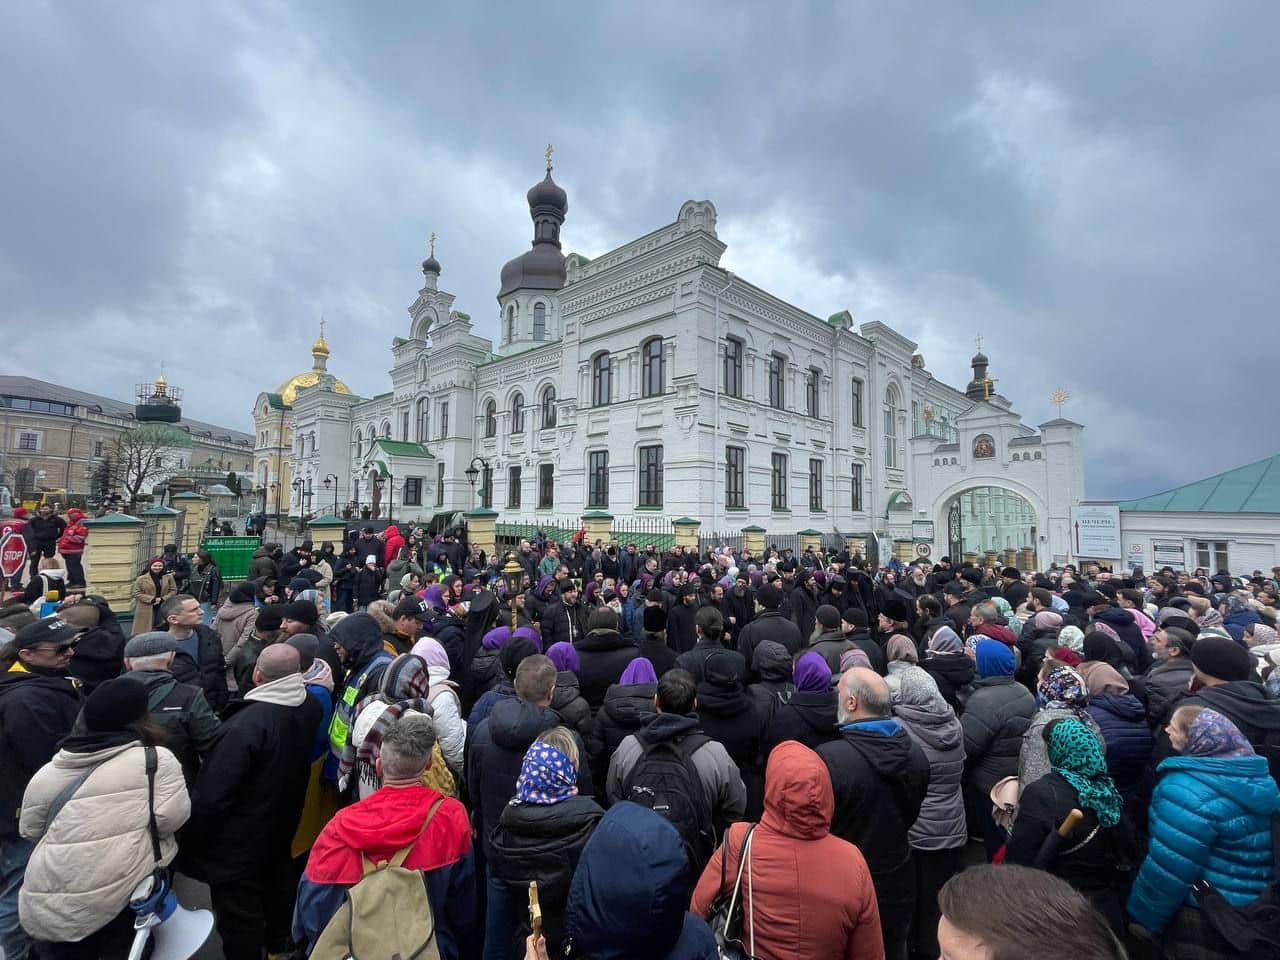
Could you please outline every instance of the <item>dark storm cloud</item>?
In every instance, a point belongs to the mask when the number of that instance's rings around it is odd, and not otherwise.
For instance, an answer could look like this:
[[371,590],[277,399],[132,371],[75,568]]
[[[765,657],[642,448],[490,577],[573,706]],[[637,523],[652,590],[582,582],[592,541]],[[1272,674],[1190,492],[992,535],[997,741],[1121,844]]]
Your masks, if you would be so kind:
[[1275,452],[1265,431],[1222,429],[1232,412],[1270,409],[1276,338],[1270,326],[1280,288],[1271,259],[1280,212],[1274,182],[1280,90],[1268,45],[1280,18],[1268,5],[733,5],[496,5],[348,4],[88,5],[11,5],[0,13],[0,98],[7,138],[0,160],[0,282],[9,367],[124,397],[165,358],[194,415],[246,429],[251,397],[304,366],[319,314],[329,318],[334,371],[365,395],[385,390],[390,338],[404,333],[428,233],[439,232],[444,285],[485,335],[494,335],[498,268],[529,241],[523,191],[539,176],[542,145],[556,143],[557,177],[571,195],[566,244],[591,256],[669,221],[685,198],[713,199],[732,270],[821,316],[848,307],[859,321],[884,320],[918,340],[933,372],[963,384],[975,336],[983,333],[1001,389],[1032,424],[1054,415],[1046,394],[1061,385],[1075,396],[1066,413],[1087,424],[1089,495],[1140,495]]

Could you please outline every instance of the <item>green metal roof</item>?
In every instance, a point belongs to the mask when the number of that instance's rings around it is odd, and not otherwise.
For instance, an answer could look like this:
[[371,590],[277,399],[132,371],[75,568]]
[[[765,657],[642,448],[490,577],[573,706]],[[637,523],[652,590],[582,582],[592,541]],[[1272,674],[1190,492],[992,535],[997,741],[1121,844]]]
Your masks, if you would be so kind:
[[1271,457],[1161,493],[1119,503],[1119,508],[1124,511],[1161,512],[1258,513],[1280,513],[1280,453]]
[[433,455],[429,453],[422,444],[414,442],[396,441],[383,438],[375,440],[389,455],[397,457],[435,459]]

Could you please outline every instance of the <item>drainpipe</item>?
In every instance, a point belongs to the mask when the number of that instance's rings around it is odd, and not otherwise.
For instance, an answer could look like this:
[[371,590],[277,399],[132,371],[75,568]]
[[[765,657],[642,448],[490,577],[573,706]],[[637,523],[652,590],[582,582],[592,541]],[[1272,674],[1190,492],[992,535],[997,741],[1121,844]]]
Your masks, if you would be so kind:
[[[721,356],[720,297],[730,287],[736,278],[731,271],[725,270],[726,282],[715,294],[714,321],[713,325],[714,339],[713,355],[715,359],[713,372],[714,380],[714,420],[713,475],[710,487],[712,491],[711,518],[711,533],[715,532],[717,527],[718,499],[715,493],[715,475],[718,468],[720,444],[720,428],[721,416],[719,408],[720,390],[720,380],[722,361]],[[744,476],[743,480],[745,489],[748,479]],[[727,323],[723,335],[727,336]]]

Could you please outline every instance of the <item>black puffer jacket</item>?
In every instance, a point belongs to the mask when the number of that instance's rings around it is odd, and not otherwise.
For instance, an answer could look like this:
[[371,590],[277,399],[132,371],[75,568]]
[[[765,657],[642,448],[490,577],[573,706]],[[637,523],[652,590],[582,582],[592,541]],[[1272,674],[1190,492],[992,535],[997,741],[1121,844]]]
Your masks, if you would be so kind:
[[593,710],[599,709],[610,686],[617,683],[629,663],[639,655],[638,648],[616,630],[596,629],[580,638],[574,645],[579,657],[578,679],[582,695]]
[[209,704],[217,712],[227,703],[229,696],[226,680],[226,667],[220,640],[214,629],[199,623],[193,629],[198,639],[198,663],[182,650],[176,654],[170,671],[179,682],[193,685],[202,689]]
[[805,647],[799,629],[794,622],[783,617],[779,612],[765,609],[758,613],[753,621],[738,634],[738,650],[749,664],[753,658],[755,646],[764,640],[771,640],[780,644],[793,655],[800,653]]
[[772,641],[764,641],[756,646],[752,664],[752,673],[760,678],[760,682],[752,684],[746,689],[756,708],[762,729],[766,729],[781,704],[790,698],[795,689],[792,679],[793,670],[791,656],[783,646]]
[[1094,615],[1094,621],[1104,623],[1110,626],[1120,638],[1125,662],[1131,673],[1144,672],[1152,663],[1152,656],[1140,628],[1129,611],[1116,607],[1110,607]]
[[794,691],[786,702],[780,705],[766,729],[763,744],[763,750],[767,764],[767,756],[778,744],[787,740],[795,740],[816,751],[822,744],[835,740],[838,736],[836,720],[836,690],[825,691]]
[[741,682],[745,684],[748,678],[747,663],[737,651],[726,649],[720,642],[700,639],[693,648],[678,656],[676,666],[687,671],[694,677],[695,683],[700,683],[704,678],[704,666],[708,658],[713,655],[726,658],[726,662],[732,662]]
[[19,813],[26,787],[33,775],[57,753],[59,742],[70,733],[81,706],[81,696],[74,681],[53,671],[31,672],[13,670],[0,674],[0,839],[17,838]]
[[967,775],[974,788],[985,794],[1003,777],[1017,775],[1022,739],[1037,708],[1035,697],[1011,676],[997,676],[977,680],[960,719],[964,732]]
[[[605,812],[592,798],[580,795],[549,805],[512,802],[504,808],[489,841],[489,867],[492,875],[506,885],[512,897],[521,900],[527,896],[530,881],[536,880],[543,917],[543,928],[550,956],[558,955],[563,933],[563,915],[570,884],[585,845]],[[522,944],[528,925],[520,925],[516,937]]]
[[564,725],[576,731],[584,742],[588,740],[592,723],[591,708],[581,694],[577,675],[571,671],[559,671],[553,693],[551,708],[560,718]]
[[958,715],[962,712],[964,698],[963,693],[972,684],[975,674],[974,661],[964,654],[935,654],[927,655],[920,662],[919,666],[931,675],[937,685],[942,696],[956,711]]

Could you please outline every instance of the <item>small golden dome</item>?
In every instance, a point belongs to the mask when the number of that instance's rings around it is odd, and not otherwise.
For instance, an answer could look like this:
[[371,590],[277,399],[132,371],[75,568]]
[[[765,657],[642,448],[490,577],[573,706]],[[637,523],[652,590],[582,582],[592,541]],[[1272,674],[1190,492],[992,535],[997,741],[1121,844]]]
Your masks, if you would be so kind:
[[163,374],[164,373],[159,374],[154,382],[154,393],[158,395],[164,395],[167,391],[167,381]]
[[[299,389],[312,387],[319,383],[320,371],[310,370],[294,376],[282,383],[275,392],[279,394],[286,405],[292,405],[295,401]],[[335,380],[333,389],[336,393],[350,395],[352,392],[348,386],[340,380]]]
[[322,334],[311,346],[311,352],[314,357],[327,359],[330,355],[330,350]]

